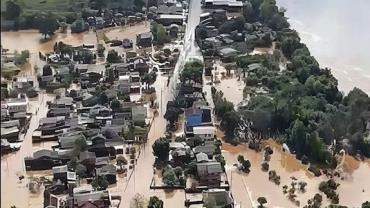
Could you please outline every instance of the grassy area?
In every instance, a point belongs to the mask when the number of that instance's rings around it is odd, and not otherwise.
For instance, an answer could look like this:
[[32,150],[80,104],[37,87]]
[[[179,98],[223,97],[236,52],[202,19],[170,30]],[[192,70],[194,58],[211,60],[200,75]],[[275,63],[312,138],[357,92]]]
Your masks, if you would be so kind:
[[[20,4],[23,11],[43,11],[72,12],[76,10],[79,10],[84,7],[87,7],[88,5],[89,0],[17,0],[17,4],[18,2]],[[6,2],[8,0],[2,0],[1,3],[1,8],[5,8]]]

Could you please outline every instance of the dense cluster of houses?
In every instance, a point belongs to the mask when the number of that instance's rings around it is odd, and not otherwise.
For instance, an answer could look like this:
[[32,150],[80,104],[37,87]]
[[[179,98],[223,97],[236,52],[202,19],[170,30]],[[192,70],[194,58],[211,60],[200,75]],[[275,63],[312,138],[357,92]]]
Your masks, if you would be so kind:
[[18,77],[11,81],[3,79],[1,81],[1,93],[2,91],[1,99],[1,149],[2,155],[19,149],[23,140],[25,134],[29,126],[32,115],[30,112],[29,102],[28,98],[32,98],[38,95],[34,88],[34,82],[31,78],[25,77]]
[[176,105],[181,106],[184,110],[184,114],[185,118],[182,139],[178,139],[170,143],[169,163],[172,167],[183,166],[188,170],[190,166],[194,166],[195,172],[190,173],[192,176],[187,179],[184,186],[186,194],[185,206],[189,207],[199,207],[208,206],[215,198],[219,198],[216,203],[215,207],[234,206],[234,201],[229,191],[229,184],[225,171],[223,157],[221,153],[221,142],[217,139],[216,128],[214,125],[213,110],[206,101],[203,92],[203,84],[192,81],[189,83],[182,83],[179,88],[176,101]]
[[[206,0],[202,3],[205,8],[204,12],[200,16],[200,23],[197,27],[195,35],[196,34],[197,43],[201,49],[204,56],[219,56],[223,62],[229,62],[233,60],[231,59],[239,54],[244,54],[256,47],[270,47],[273,41],[276,39],[277,35],[272,29],[258,22],[252,23],[246,23],[243,17],[241,17],[241,12],[236,13],[235,17],[233,12],[236,7],[241,9],[242,5],[235,6],[231,1]],[[215,6],[220,4],[230,4],[234,6]],[[238,3],[242,4],[242,1],[234,1]]]

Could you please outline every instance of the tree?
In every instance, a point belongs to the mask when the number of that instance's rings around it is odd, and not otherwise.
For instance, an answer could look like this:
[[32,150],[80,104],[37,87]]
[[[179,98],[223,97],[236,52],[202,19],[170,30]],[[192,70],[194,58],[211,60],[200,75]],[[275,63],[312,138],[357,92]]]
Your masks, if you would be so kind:
[[242,11],[243,13],[243,15],[246,21],[249,22],[253,21],[254,17],[254,12],[252,4],[248,1],[244,2]]
[[25,64],[28,60],[28,59],[30,56],[30,52],[28,50],[24,50],[23,52],[22,50],[20,55],[16,50],[14,53],[14,62],[16,65],[20,65]]
[[139,11],[141,11],[143,6],[145,5],[145,2],[142,0],[134,0],[134,2],[133,2],[135,6],[135,8]]
[[265,207],[264,206],[265,203],[266,205],[267,201],[265,197],[258,197],[257,200],[260,205],[258,206],[261,208]]
[[77,164],[76,168],[75,169],[76,174],[81,177],[85,176],[87,169],[84,165],[80,164]]
[[174,171],[176,175],[178,178],[182,175],[183,171],[181,167],[180,166],[176,166],[178,167],[174,168]]
[[18,18],[20,16],[21,12],[21,8],[17,2],[12,0],[8,0],[6,3],[6,11],[4,13],[4,17],[9,20],[14,20]]
[[82,138],[79,138],[75,140],[74,151],[75,155],[79,155],[80,152],[83,152],[87,150],[87,146],[86,139],[84,137],[80,137]]
[[162,24],[159,24],[155,22],[153,22],[151,27],[151,31],[153,35],[153,40],[160,44],[162,44],[170,42],[170,38],[166,31],[166,30]]
[[178,181],[178,177],[176,175],[174,169],[170,167],[166,167],[163,171],[162,177],[163,179],[163,183],[165,183],[167,185],[172,186],[176,185]]
[[56,18],[54,14],[50,12],[46,13],[40,13],[35,17],[34,22],[37,29],[39,29],[39,32],[44,35],[45,40],[47,36],[47,35],[52,36],[59,26]]
[[122,170],[123,170],[123,166],[128,164],[127,159],[123,156],[119,155],[121,156],[118,156],[116,160],[117,164],[120,168]]
[[118,52],[112,49],[113,50],[108,51],[107,59],[106,57],[107,62],[112,63],[118,63],[122,62],[121,58],[118,54]]
[[158,159],[162,161],[167,160],[170,148],[169,147],[169,140],[164,137],[160,137],[162,138],[157,139],[154,143],[152,147],[153,149],[153,153]]
[[104,175],[102,176],[97,176],[93,179],[91,183],[92,187],[96,190],[106,190],[107,186],[108,188],[109,183]]
[[116,99],[114,99],[111,103],[111,105],[110,106],[113,111],[119,111],[117,110],[121,109],[121,103]]
[[241,119],[240,121],[240,117],[238,113],[234,111],[229,112],[225,113],[221,122],[221,126],[225,131],[225,135],[230,138],[233,138],[235,135],[235,129],[239,126]]
[[144,84],[145,83],[146,85],[146,89],[148,90],[150,86],[150,85],[154,84],[154,83],[156,80],[157,75],[155,71],[153,71],[151,72],[146,74],[141,78],[141,82]]
[[180,78],[181,82],[183,83],[191,81],[199,83],[203,83],[202,82],[203,66],[204,67],[202,62],[198,60],[194,60],[196,61],[191,61],[186,63],[183,70],[181,71]]
[[299,189],[303,192],[305,192],[305,189],[307,185],[307,183],[303,181],[301,181],[297,184],[299,184]]
[[272,18],[278,11],[278,7],[276,5],[276,1],[274,0],[264,0],[260,7],[260,16],[262,20],[266,22]]
[[302,121],[301,121],[297,119],[293,124],[292,122],[292,127],[288,136],[288,142],[292,145],[294,149],[297,153],[298,158],[301,158],[306,150],[307,144],[307,137],[308,135],[307,130]]
[[293,53],[294,53],[296,49],[302,48],[303,46],[300,42],[300,40],[296,38],[287,38],[283,40],[281,47],[281,49],[283,53],[287,58],[291,58]]
[[94,0],[93,2],[92,0],[95,9],[101,9],[107,6],[107,4],[106,0]]
[[361,208],[370,208],[370,201],[367,201],[363,203],[362,204]]
[[165,207],[163,205],[163,201],[161,200],[156,196],[151,196],[149,201],[148,208],[161,208]]
[[108,99],[107,95],[103,92],[102,94],[101,92],[98,98],[98,103],[102,105],[104,105],[108,103]]
[[105,46],[104,48],[103,44],[98,44],[97,48],[97,52],[99,57],[104,57]]
[[130,203],[130,208],[145,208],[145,200],[144,196],[138,193],[132,198],[132,199]]

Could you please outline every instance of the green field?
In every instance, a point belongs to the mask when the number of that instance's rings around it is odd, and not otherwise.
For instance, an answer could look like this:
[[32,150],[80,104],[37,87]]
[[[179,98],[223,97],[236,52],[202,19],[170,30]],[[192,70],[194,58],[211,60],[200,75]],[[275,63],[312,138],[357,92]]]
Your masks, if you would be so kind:
[[[17,4],[18,2],[20,4],[23,11],[49,11],[68,12],[72,12],[76,10],[80,10],[82,8],[88,6],[88,4],[89,0],[17,0]],[[6,0],[2,0],[1,3],[1,7],[4,8]]]

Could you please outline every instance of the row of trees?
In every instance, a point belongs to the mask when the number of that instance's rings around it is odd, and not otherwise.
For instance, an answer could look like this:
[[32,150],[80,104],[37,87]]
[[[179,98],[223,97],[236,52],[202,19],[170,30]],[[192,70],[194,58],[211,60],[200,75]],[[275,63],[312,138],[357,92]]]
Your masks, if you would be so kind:
[[223,96],[223,92],[221,91],[217,91],[213,86],[212,88],[212,96],[214,104],[214,110],[217,117],[221,122],[221,127],[224,131],[227,138],[230,139],[234,138],[235,134],[235,129],[240,126],[239,125],[241,121],[240,116],[240,115],[235,111],[233,103],[232,103],[228,101]]

